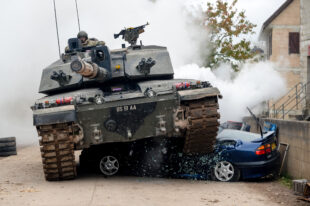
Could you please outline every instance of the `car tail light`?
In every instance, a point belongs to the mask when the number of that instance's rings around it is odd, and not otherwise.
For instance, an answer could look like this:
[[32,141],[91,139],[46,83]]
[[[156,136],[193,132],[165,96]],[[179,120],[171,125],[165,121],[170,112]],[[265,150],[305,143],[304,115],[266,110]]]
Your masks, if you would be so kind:
[[271,144],[272,151],[273,151],[277,149],[277,146],[275,142]]
[[274,143],[270,144],[267,144],[263,145],[258,148],[257,149],[255,153],[257,154],[255,155],[261,155],[270,154],[274,149],[275,147],[276,149],[276,144]]
[[266,154],[265,147],[263,144],[262,147],[261,145],[258,149],[257,147],[256,154],[257,155],[262,155]]

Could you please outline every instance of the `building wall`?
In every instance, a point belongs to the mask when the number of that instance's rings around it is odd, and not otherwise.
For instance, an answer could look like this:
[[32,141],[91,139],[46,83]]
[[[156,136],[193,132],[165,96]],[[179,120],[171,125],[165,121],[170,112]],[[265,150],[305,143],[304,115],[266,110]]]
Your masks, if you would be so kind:
[[300,55],[298,54],[289,54],[289,32],[300,32],[300,30],[299,26],[296,26],[296,28],[288,28],[274,27],[272,31],[272,55],[270,56],[270,60],[277,63],[281,67],[295,69],[299,70],[300,66]]
[[[307,65],[309,60],[309,64],[310,64],[310,60],[308,58],[309,54],[308,49],[310,45],[310,1],[308,0],[301,0],[301,67],[304,68],[301,73],[302,79],[303,77],[303,82],[310,82],[310,65]],[[307,95],[307,106],[308,112],[310,115],[310,89],[308,86]]]
[[[307,72],[305,58],[303,57],[308,49],[303,42],[303,33],[304,29],[310,26],[304,27],[303,28],[303,24],[310,24],[305,19],[310,19],[310,11],[309,13],[310,5],[310,0],[294,0],[291,4],[276,17],[268,26],[263,32],[264,40],[269,47],[268,38],[272,33],[272,53],[269,57],[270,61],[276,63],[277,69],[286,80],[287,84],[288,91],[294,87],[301,82],[305,82]],[[304,108],[304,103],[295,108],[296,101],[290,100],[289,101],[289,97],[296,96],[295,90],[289,94],[282,99],[275,107],[280,108],[284,102],[290,101],[291,103],[284,109],[287,110],[293,108],[287,116],[286,114],[285,118],[295,117],[293,116],[302,114],[302,108]],[[289,32],[299,32],[301,41],[300,46],[300,54],[289,54]],[[274,102],[270,101],[269,103],[269,107],[273,107]],[[308,29],[306,33],[310,34],[310,29]],[[310,100],[309,105],[310,107]]]
[[[296,179],[304,178],[306,179],[310,179],[310,122],[302,121],[292,121],[269,119],[263,119],[274,123],[278,125],[279,131],[279,143],[285,143],[289,144],[289,150],[287,154],[286,164],[284,166],[284,172]],[[245,118],[244,121],[251,125],[251,131],[258,133],[258,129],[255,121],[251,118]]]
[[301,21],[300,16],[300,0],[295,0],[280,14],[273,20],[270,24],[272,35],[272,54],[270,57],[271,61],[279,63],[281,67],[292,68],[300,68],[300,61],[299,54],[289,54],[289,32],[300,32],[300,25]]
[[287,80],[287,84],[288,88],[291,88],[301,81],[301,67],[300,54],[289,54],[289,32],[300,32],[301,17],[300,14],[300,0],[294,0],[289,6],[270,23],[269,28],[269,32],[272,32],[272,54],[270,57],[270,61],[274,62],[278,65],[279,71]]
[[294,0],[288,7],[271,22],[271,25],[300,25],[300,0]]

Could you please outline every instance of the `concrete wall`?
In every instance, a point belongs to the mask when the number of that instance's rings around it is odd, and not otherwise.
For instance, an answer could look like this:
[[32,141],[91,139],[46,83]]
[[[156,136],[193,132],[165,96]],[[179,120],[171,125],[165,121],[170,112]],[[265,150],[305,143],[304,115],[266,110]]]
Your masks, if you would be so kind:
[[[284,168],[284,172],[297,179],[300,178],[310,179],[310,122],[300,121],[290,121],[270,119],[264,119],[264,120],[272,122],[278,125],[279,131],[279,141],[282,143],[286,143],[290,145],[289,150],[287,154],[287,160],[286,164]],[[255,121],[251,118],[245,118],[244,120],[251,125],[251,132],[257,132],[258,130]]]

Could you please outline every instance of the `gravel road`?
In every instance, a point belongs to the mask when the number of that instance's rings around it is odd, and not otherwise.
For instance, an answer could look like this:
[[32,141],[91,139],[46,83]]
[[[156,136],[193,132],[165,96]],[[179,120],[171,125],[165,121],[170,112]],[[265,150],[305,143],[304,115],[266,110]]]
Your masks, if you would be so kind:
[[308,205],[305,203],[299,202],[289,189],[276,182],[252,182],[230,183],[223,183],[208,181],[200,181],[176,179],[169,179],[133,177],[119,177],[105,178],[98,174],[88,173],[80,173],[77,179],[73,181],[57,182],[46,182],[43,175],[39,148],[38,145],[19,149],[18,155],[0,159],[0,205],[29,205],[33,206],[56,205],[93,206],[97,205],[106,206],[152,206],[163,205],[194,206],[198,205],[243,206],[260,206],[293,205],[291,206]]

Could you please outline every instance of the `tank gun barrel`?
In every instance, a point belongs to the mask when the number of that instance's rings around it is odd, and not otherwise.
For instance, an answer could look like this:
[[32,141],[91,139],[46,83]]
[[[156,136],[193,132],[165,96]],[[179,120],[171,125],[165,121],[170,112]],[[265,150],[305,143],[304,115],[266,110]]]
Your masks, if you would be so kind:
[[87,62],[81,59],[77,59],[73,61],[72,62],[70,66],[72,71],[82,75],[82,76],[90,79],[107,80],[109,72],[108,73],[107,69],[100,67],[97,64],[93,63]]

